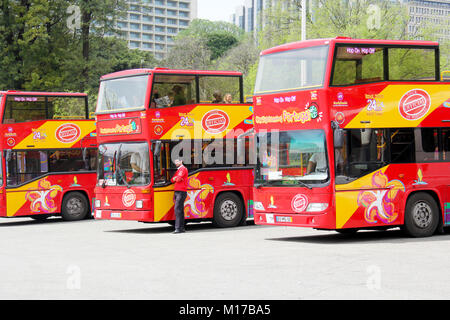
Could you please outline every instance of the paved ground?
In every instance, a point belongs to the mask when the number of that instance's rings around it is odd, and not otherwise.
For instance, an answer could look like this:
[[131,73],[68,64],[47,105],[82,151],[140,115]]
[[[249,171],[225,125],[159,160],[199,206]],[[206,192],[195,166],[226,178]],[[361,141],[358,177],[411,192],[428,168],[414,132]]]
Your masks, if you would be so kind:
[[350,236],[335,233],[299,228],[271,227],[250,225],[231,229],[215,229],[208,223],[188,225],[187,234],[171,235],[171,227],[164,224],[143,224],[135,222],[101,221],[64,222],[56,217],[43,222],[36,222],[30,219],[16,219],[0,220],[0,299],[238,299],[450,299],[450,287],[446,282],[450,267],[449,248],[450,234],[440,235],[425,239],[412,239],[395,230],[384,232],[363,232]]

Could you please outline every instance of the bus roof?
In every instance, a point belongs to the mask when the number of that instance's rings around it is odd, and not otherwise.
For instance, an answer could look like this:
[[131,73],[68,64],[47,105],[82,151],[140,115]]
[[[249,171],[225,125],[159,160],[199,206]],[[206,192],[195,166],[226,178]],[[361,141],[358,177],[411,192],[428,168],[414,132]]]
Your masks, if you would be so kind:
[[87,94],[86,93],[82,93],[62,92],[42,92],[24,91],[9,90],[5,91],[0,91],[0,95],[19,95],[23,96],[27,95],[34,96],[87,96]]
[[334,44],[345,44],[368,45],[381,45],[404,46],[430,46],[435,47],[440,46],[438,42],[429,41],[407,40],[390,40],[368,39],[355,39],[347,37],[335,37],[337,38],[318,39],[314,39],[308,40],[289,43],[278,46],[265,50],[261,52],[261,56],[263,55],[286,51],[298,49],[323,45]]
[[135,69],[125,70],[105,75],[100,78],[102,80],[137,75],[141,75],[153,73],[169,74],[186,75],[206,75],[238,76],[242,76],[242,72],[228,71],[223,71],[201,70],[186,70],[176,69],[160,68],[148,69],[142,68],[144,69]]

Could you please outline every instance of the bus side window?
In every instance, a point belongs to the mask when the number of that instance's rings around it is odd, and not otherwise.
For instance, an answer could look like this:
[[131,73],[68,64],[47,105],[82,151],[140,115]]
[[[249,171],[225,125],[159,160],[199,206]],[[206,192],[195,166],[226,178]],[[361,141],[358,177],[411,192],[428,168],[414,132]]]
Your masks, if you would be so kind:
[[443,160],[447,162],[449,162],[450,160],[450,128],[445,128],[443,130],[442,128],[442,133],[441,137],[442,137],[443,156]]
[[415,139],[416,159],[417,162],[423,162],[438,161],[440,156],[439,155],[438,129],[432,128],[418,128],[414,130],[415,135]]
[[391,150],[391,163],[415,163],[415,137],[413,129],[408,128],[404,129],[401,129],[391,129],[391,142],[390,146]]
[[224,101],[225,95],[231,95],[231,103],[238,103],[243,99],[242,93],[240,90],[240,78],[235,76],[201,76],[199,78],[200,100],[201,103],[230,103]]
[[358,178],[364,175],[377,170],[386,165],[387,161],[387,129],[351,129],[349,130],[344,130],[344,145],[340,148],[335,148],[335,154],[336,176],[341,178],[336,183],[347,183],[352,179]]
[[332,85],[337,86],[342,86],[382,81],[384,81],[383,48],[345,47],[336,47],[336,57],[334,61],[332,80]]

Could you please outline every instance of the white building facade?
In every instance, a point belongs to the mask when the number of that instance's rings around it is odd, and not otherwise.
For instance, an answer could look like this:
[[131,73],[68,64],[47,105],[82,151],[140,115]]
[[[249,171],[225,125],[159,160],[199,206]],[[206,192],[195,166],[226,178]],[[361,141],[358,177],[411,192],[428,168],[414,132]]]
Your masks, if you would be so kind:
[[138,49],[152,52],[157,59],[164,58],[173,45],[174,37],[182,30],[187,28],[192,20],[197,18],[198,10],[197,0],[128,0],[129,5],[129,9],[125,18],[118,20],[117,29],[121,37],[127,40],[129,48],[134,49]]
[[410,19],[408,25],[408,33],[413,35],[417,33],[419,28],[428,25],[435,27],[436,31],[436,40],[441,42],[445,40],[450,40],[450,0],[431,1],[419,0],[401,0],[408,8]]
[[[450,0],[388,0],[394,3],[399,2],[407,7],[410,18],[407,32],[414,36],[420,28],[424,27],[428,23],[436,27],[436,41],[450,40]],[[264,24],[262,13],[271,3],[275,3],[279,0],[241,0],[243,1],[241,6],[236,7],[235,12],[230,18],[229,21],[247,32],[256,32],[261,29]],[[320,10],[320,2],[317,0],[306,0],[308,13],[314,18],[314,10]],[[343,2],[354,1],[356,0],[342,0]]]

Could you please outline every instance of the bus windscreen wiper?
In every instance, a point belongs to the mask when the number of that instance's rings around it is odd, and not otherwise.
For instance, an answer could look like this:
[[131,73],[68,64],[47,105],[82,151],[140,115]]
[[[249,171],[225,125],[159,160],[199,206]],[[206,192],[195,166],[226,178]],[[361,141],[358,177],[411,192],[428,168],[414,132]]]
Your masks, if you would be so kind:
[[261,187],[270,185],[269,181],[265,181],[263,182],[259,182],[254,184],[255,187],[257,188],[261,188]]
[[304,182],[300,180],[296,180],[298,183],[299,184],[309,189],[313,189],[312,188],[309,184],[307,184]]

